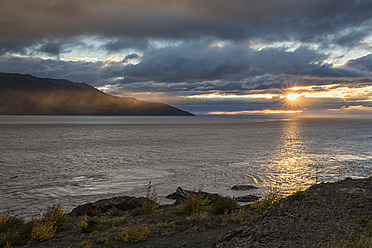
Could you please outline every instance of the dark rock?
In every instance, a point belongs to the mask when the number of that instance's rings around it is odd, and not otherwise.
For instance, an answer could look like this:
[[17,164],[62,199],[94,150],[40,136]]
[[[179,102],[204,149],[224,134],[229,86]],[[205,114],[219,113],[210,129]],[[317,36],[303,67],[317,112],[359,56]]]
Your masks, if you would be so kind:
[[236,185],[232,186],[231,190],[244,191],[249,190],[258,189],[257,187],[249,185]]
[[239,202],[253,202],[259,200],[261,197],[253,195],[247,195],[245,196],[235,197],[235,200]]
[[74,217],[86,215],[91,216],[108,213],[108,212],[112,212],[113,209],[124,211],[126,211],[144,207],[148,202],[153,203],[152,201],[148,199],[143,197],[138,197],[140,198],[125,196],[115,197],[108,199],[104,199],[91,203],[87,203],[79,206],[73,209],[69,214],[72,217]]
[[201,194],[204,196],[202,197],[207,197],[211,195],[215,195],[217,194],[213,194],[201,191],[196,192],[192,191],[185,190],[180,187],[178,187],[175,193],[170,194],[165,198],[172,199],[176,200],[177,201],[173,204],[177,205],[186,200],[189,196],[189,195],[193,193],[197,194]]

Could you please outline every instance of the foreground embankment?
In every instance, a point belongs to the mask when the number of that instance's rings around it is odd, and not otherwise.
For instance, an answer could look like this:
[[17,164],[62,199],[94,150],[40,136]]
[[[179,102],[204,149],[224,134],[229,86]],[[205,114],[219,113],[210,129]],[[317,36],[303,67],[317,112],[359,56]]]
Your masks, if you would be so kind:
[[366,247],[372,247],[372,177],[365,179],[347,179],[333,183],[323,183],[315,185],[304,191],[299,191],[290,196],[275,203],[262,214],[254,225],[250,227],[244,226],[226,235],[217,242],[217,247]]
[[202,192],[192,192],[179,189],[171,196],[176,200],[174,205],[158,206],[156,195],[150,187],[147,197],[138,198],[123,196],[85,204],[77,207],[69,214],[64,213],[60,206],[49,207],[39,218],[27,223],[7,213],[0,216],[0,245],[7,247],[17,246],[44,247],[190,247],[372,247],[372,177],[365,179],[347,179],[334,183],[323,183],[315,185],[304,191],[298,191],[282,200],[280,190],[274,189],[262,200],[246,206],[239,206],[233,198]]

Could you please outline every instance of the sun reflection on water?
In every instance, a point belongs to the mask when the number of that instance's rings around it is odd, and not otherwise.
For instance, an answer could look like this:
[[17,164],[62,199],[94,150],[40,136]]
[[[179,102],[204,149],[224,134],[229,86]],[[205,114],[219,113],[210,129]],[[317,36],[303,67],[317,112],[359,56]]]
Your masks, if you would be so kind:
[[316,177],[316,168],[312,167],[309,167],[310,159],[307,153],[307,148],[301,134],[301,120],[291,120],[284,123],[282,135],[277,147],[277,151],[271,160],[270,165],[272,173],[271,178],[271,186],[278,187],[282,190],[284,194],[288,194],[292,192],[308,186],[314,183],[314,177]]

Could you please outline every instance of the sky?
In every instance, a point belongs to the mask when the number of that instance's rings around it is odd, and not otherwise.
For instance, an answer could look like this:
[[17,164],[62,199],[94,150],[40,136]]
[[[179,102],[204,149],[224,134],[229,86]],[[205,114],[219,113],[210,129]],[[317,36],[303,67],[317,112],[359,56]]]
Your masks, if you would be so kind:
[[66,79],[76,82],[84,82],[110,94],[150,101],[164,102],[199,115],[217,114],[222,115],[278,115],[285,114],[305,116],[318,115],[330,116],[349,115],[372,115],[372,0],[213,0],[65,0],[0,0],[0,72],[29,74],[39,77]]

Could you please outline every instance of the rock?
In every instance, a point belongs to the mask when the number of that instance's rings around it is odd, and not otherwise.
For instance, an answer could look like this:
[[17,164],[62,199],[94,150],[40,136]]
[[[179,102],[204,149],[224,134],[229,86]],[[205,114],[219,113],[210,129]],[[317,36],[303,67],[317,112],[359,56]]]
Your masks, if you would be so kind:
[[138,197],[140,198],[125,196],[115,197],[108,199],[103,199],[92,203],[88,203],[80,205],[72,210],[69,214],[69,216],[74,217],[86,215],[91,216],[108,213],[116,209],[118,210],[125,211],[132,210],[138,208],[144,207],[148,202],[155,203],[149,199],[142,197]]
[[243,196],[235,197],[235,200],[239,202],[253,202],[259,200],[261,197],[253,195],[245,195],[247,196]]
[[196,192],[192,191],[185,190],[180,187],[178,187],[175,193],[170,194],[165,198],[172,199],[176,200],[177,201],[173,204],[177,205],[184,201],[188,198],[190,194],[194,193],[198,194],[202,194],[204,196],[202,197],[207,197],[210,195],[215,195],[217,194],[213,194],[201,191]]
[[249,190],[258,189],[257,187],[249,185],[236,185],[232,186],[231,190],[244,191]]

